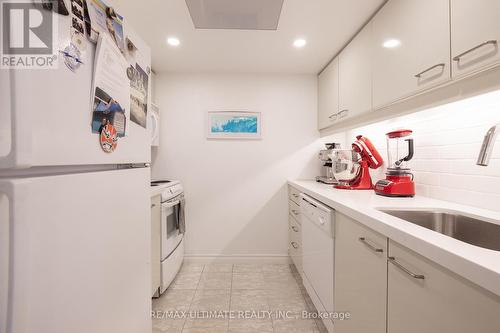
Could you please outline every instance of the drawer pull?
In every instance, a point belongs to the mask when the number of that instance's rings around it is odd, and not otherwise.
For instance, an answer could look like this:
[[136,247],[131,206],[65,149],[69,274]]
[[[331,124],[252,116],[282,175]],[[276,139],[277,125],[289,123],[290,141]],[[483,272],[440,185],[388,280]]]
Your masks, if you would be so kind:
[[407,274],[416,279],[425,279],[425,277],[424,275],[416,274],[412,272],[405,267],[400,263],[397,261],[395,257],[388,257],[389,261],[390,262]]
[[298,249],[299,247],[297,243],[295,242],[291,242],[291,244],[294,249]]
[[157,207],[156,206],[156,204],[151,204],[151,208]]
[[293,198],[294,197],[297,198],[300,196],[298,194],[294,193],[292,193]]
[[341,119],[347,116],[349,112],[349,110],[347,109],[343,109],[345,110],[340,111],[338,114],[340,118]]
[[369,248],[375,252],[379,253],[383,253],[383,249],[382,248],[378,248],[375,246],[371,244],[367,241],[365,237],[360,237],[359,240],[360,241],[364,244]]
[[292,213],[295,215],[299,215],[301,213],[299,211],[292,209]]
[[327,117],[331,120],[334,121],[338,120],[337,119],[338,115],[338,113],[334,113],[336,114],[333,114]]
[[423,74],[436,68],[440,67],[444,68],[445,66],[445,64],[444,63],[440,63],[435,65],[434,65],[430,67],[415,75],[414,76],[414,77],[419,78],[421,78]]
[[462,53],[454,57],[452,60],[458,62],[464,56],[474,51],[487,45],[492,45],[497,46],[497,40],[488,40]]
[[295,232],[299,232],[299,229],[297,227],[293,226],[291,226],[292,230]]

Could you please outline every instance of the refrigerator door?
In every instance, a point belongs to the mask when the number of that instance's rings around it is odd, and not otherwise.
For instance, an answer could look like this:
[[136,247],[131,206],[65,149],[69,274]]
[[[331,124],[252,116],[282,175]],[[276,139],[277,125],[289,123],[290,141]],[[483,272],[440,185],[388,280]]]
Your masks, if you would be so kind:
[[[92,86],[94,63],[95,44],[85,40],[86,48],[82,55],[83,64],[73,73],[64,63],[64,58],[59,52],[57,69],[19,69],[10,71],[10,77],[6,75],[9,71],[3,69],[1,74],[0,127],[0,168],[25,168],[33,166],[91,165],[101,164],[150,163],[150,136],[145,128],[127,118],[128,136],[119,139],[117,149],[112,154],[104,153],[99,144],[99,135],[91,131],[92,109]],[[131,64],[139,63],[144,70],[150,66],[150,48],[125,24],[124,33],[138,49],[132,58],[127,51],[127,59]],[[56,15],[59,36],[57,50],[63,51],[70,43],[71,37],[70,32],[71,16]],[[148,100],[151,100],[151,75],[149,75]],[[9,91],[3,88],[8,87]]]
[[[149,261],[150,249],[149,168],[134,169],[15,179],[0,179],[1,235],[2,253],[0,257],[3,277],[6,266],[10,279],[1,282],[1,323],[7,327],[1,332],[12,333],[106,333],[115,332],[126,333],[151,332],[150,267]],[[4,239],[8,239],[9,247],[8,256],[4,255]]]

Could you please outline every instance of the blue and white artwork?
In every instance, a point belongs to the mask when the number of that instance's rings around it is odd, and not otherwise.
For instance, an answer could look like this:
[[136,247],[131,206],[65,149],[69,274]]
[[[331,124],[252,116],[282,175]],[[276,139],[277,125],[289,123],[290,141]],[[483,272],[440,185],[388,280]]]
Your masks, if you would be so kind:
[[261,136],[261,120],[260,113],[256,112],[208,112],[208,138],[214,138],[259,139]]

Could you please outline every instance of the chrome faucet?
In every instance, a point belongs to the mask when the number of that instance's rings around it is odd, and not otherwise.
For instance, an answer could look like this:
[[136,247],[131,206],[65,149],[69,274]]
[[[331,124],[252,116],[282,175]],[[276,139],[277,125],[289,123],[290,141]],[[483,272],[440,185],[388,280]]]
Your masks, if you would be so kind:
[[499,131],[500,131],[500,123],[499,123],[488,130],[484,138],[479,155],[478,159],[476,164],[480,166],[488,166],[491,156],[492,151]]

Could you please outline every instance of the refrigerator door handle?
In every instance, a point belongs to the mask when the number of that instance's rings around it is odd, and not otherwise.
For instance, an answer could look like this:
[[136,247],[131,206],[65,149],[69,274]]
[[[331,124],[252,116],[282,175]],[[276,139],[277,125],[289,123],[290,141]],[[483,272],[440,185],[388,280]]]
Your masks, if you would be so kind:
[[11,300],[12,258],[11,253],[12,245],[12,241],[11,237],[13,229],[15,217],[14,200],[14,186],[11,182],[5,181],[0,181],[0,194],[6,195],[9,201],[9,219],[0,223],[5,223],[5,225],[0,225],[0,238],[2,241],[2,248],[0,252],[0,270],[2,277],[0,280],[0,332],[5,333],[11,332],[10,328],[11,318]]
[[[29,168],[31,165],[32,139],[32,129],[30,115],[30,111],[21,112],[17,112],[15,94],[16,94],[15,83],[16,78],[13,69],[5,70],[5,76],[2,80],[1,89],[6,89],[2,93],[2,102],[0,106],[1,109],[8,109],[10,112],[10,131],[11,137],[10,152],[4,156],[0,156],[0,169],[13,168],[19,169],[24,168]],[[23,96],[24,99],[29,97]]]

